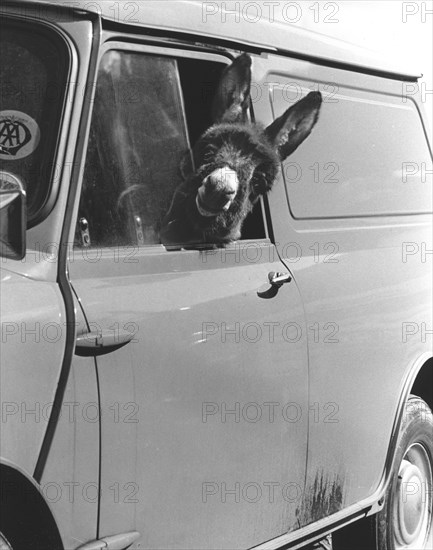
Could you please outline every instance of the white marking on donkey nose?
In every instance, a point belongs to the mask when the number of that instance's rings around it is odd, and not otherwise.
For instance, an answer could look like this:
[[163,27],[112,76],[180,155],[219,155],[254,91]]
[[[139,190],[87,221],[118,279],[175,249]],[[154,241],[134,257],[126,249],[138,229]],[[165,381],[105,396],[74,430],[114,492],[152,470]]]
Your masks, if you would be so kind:
[[201,215],[208,216],[217,215],[219,212],[228,210],[238,189],[239,181],[235,171],[227,167],[223,167],[215,170],[210,174],[206,178],[201,186],[198,190],[196,201],[198,209]]
[[238,187],[239,182],[237,175],[235,171],[227,167],[223,167],[215,170],[209,175],[205,184],[212,186],[214,192],[221,193],[227,195],[232,195],[236,194]]

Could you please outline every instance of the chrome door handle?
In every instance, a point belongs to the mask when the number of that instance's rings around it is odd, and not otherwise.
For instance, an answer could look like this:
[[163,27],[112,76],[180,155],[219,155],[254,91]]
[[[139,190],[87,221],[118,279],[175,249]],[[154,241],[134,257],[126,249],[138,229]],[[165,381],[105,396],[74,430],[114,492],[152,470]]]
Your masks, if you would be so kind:
[[291,281],[292,279],[291,275],[289,273],[271,272],[268,275],[269,283],[274,286],[280,286]]
[[77,550],[120,550],[127,549],[134,542],[140,537],[140,532],[135,531],[108,536],[100,539],[99,539],[88,542],[80,546]]
[[92,331],[88,331],[77,336],[76,341],[75,354],[82,356],[91,356],[109,353],[127,344],[134,338],[135,334],[131,331],[115,329],[102,329],[104,330]]
[[268,281],[271,286],[263,290],[261,289],[257,291],[258,296],[265,299],[269,299],[276,296],[280,287],[284,284],[289,282],[293,279],[289,273],[271,272],[268,275]]

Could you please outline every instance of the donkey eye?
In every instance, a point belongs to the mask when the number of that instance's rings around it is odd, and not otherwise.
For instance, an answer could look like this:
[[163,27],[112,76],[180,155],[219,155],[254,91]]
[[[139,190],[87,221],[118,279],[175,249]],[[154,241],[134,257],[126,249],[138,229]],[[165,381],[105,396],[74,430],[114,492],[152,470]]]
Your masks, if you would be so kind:
[[266,192],[268,187],[267,180],[265,174],[261,171],[260,170],[256,170],[252,176],[251,185],[253,189],[256,193],[264,193]]
[[212,162],[214,155],[213,151],[209,150],[206,150],[203,156],[203,162],[208,163]]

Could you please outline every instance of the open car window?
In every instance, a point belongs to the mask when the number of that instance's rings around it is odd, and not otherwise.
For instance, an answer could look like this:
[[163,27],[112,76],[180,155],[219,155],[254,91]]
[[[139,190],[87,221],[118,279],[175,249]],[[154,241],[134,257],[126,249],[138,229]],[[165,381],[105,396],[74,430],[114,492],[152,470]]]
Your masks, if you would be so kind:
[[[170,206],[173,195],[183,178],[182,167],[191,163],[190,145],[211,125],[211,103],[218,80],[225,64],[200,59],[178,58],[118,50],[109,50],[102,58],[99,69],[75,240],[76,247],[95,247],[155,245],[161,243],[160,232],[162,221]],[[260,209],[256,212],[262,221],[255,238],[264,236],[263,218]]]

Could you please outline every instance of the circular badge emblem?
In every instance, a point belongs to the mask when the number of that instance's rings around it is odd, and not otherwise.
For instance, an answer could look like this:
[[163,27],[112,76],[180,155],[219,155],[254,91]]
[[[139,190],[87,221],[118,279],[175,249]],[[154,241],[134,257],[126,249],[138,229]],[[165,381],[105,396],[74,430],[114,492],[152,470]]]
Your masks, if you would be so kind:
[[40,139],[40,131],[37,122],[31,117],[25,113],[13,110],[0,111],[0,159],[9,160],[18,160],[26,157],[32,153],[37,147]]

